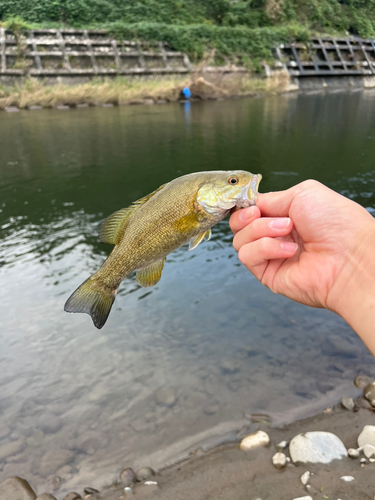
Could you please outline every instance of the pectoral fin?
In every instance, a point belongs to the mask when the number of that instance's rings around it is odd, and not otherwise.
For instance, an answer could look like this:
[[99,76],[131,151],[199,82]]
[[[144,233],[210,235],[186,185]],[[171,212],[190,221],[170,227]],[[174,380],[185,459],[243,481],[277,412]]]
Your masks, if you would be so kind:
[[140,199],[133,203],[130,207],[119,210],[103,220],[99,227],[99,238],[102,243],[105,243],[118,245],[122,239],[127,226],[132,215],[139,207],[143,205],[153,196],[162,189],[163,189],[166,184],[164,184],[156,190],[145,197]]
[[164,264],[166,260],[165,258],[153,263],[146,267],[137,270],[136,279],[137,279],[137,283],[143,287],[151,287],[157,284],[160,280]]
[[197,247],[201,242],[204,238],[207,242],[211,237],[211,231],[210,229],[207,231],[203,232],[199,234],[193,238],[191,238],[189,245],[189,251],[190,251]]

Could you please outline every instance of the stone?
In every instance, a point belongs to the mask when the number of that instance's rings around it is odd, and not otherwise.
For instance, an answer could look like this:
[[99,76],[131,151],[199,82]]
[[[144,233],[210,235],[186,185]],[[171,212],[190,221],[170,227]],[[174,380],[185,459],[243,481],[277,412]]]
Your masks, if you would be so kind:
[[81,495],[75,492],[70,492],[65,496],[63,500],[81,500]]
[[144,485],[149,486],[156,486],[159,484],[155,481],[146,481],[145,480]]
[[311,473],[308,471],[306,471],[300,478],[301,483],[305,486],[306,486],[310,478]]
[[285,454],[280,452],[279,452],[272,456],[272,462],[275,467],[280,469],[285,467],[287,463],[287,458]]
[[138,469],[135,476],[137,482],[145,481],[149,479],[154,476],[155,476],[155,471],[150,467],[143,467],[139,469]]
[[36,500],[36,495],[29,483],[25,480],[21,478],[16,476],[17,477],[11,477],[0,483],[0,500]]
[[297,497],[292,500],[313,500],[313,499],[310,495],[306,495],[308,496],[298,497]]
[[242,439],[242,440],[239,446],[241,450],[247,451],[258,447],[264,446],[268,446],[270,442],[270,439],[267,433],[263,431],[258,431],[256,432],[251,434]]
[[19,440],[7,443],[1,446],[0,447],[0,463],[9,457],[17,454],[23,450],[25,446],[25,444],[24,440],[20,439]]
[[219,410],[220,409],[219,405],[208,405],[210,406],[206,406],[203,411],[207,415],[212,415],[216,414]]
[[349,448],[347,452],[349,457],[354,459],[359,458],[360,452],[359,454],[359,450],[353,448]]
[[43,477],[45,477],[54,473],[61,467],[70,462],[74,459],[74,454],[69,450],[63,449],[58,450],[51,450],[46,453],[43,456],[40,462],[39,474]]
[[341,440],[335,435],[331,433],[322,431],[314,431],[295,436],[290,443],[289,448],[290,455],[293,462],[310,463],[322,463],[327,464],[336,459],[341,459],[347,456],[347,452],[345,447]]
[[94,494],[99,493],[99,490],[96,489],[91,487],[85,487],[84,490],[85,493],[91,495],[89,494]]
[[359,436],[357,441],[359,447],[363,447],[364,445],[369,444],[373,446],[375,446],[375,426],[371,425],[365,425],[363,429]]
[[342,397],[340,400],[342,407],[347,410],[352,411],[354,410],[355,404],[353,399],[348,397]]
[[363,453],[367,458],[371,458],[375,457],[375,448],[373,445],[369,444],[365,444],[363,447]]
[[251,422],[256,423],[262,423],[271,424],[272,420],[271,416],[267,414],[251,414],[250,417]]
[[342,476],[340,479],[345,482],[351,482],[355,480],[356,479],[352,476]]
[[41,430],[46,434],[53,434],[59,431],[62,427],[62,423],[60,419],[51,413],[52,414],[48,414],[44,415],[40,425]]
[[129,487],[125,487],[124,489],[124,493],[127,494],[133,494],[133,490]]
[[360,461],[361,464],[367,463],[367,462],[366,458],[361,458]]
[[122,483],[126,486],[130,486],[134,481],[135,483],[135,473],[133,469],[129,467],[125,467],[120,473],[120,479]]
[[57,500],[56,497],[51,494],[47,493],[44,493],[40,495],[35,499],[38,500]]
[[19,112],[20,110],[19,108],[14,106],[9,106],[11,107],[6,107],[4,108],[6,112],[11,112],[9,113],[15,112]]
[[143,102],[144,105],[152,105],[156,102],[152,99],[144,99]]
[[161,406],[172,407],[175,405],[176,401],[176,397],[173,390],[170,388],[160,388],[155,392],[155,396],[157,404]]
[[241,369],[240,368],[238,364],[228,360],[222,360],[220,363],[220,369],[223,374],[232,374],[237,372]]
[[279,450],[285,449],[287,447],[288,443],[287,441],[281,441],[280,443],[276,445],[276,449]]
[[359,396],[356,400],[355,402],[357,410],[358,409],[372,409],[372,407],[368,400],[363,396]]
[[374,379],[368,376],[364,375],[358,375],[354,380],[354,384],[357,388],[362,389],[364,389],[366,386],[374,381]]
[[375,382],[371,382],[373,383],[369,384],[364,388],[363,393],[365,397],[370,403],[373,406],[375,406]]

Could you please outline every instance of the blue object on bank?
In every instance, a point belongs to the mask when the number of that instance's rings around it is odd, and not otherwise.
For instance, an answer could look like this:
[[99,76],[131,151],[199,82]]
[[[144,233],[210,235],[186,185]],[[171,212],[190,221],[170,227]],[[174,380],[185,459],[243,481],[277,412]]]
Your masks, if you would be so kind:
[[190,99],[191,95],[192,95],[190,89],[187,87],[185,87],[182,91],[183,96],[187,99]]

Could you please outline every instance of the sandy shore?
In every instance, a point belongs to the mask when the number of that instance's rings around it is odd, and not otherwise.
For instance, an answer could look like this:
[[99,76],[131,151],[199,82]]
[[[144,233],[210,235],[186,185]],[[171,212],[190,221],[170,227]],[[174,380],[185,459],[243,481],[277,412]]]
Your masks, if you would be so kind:
[[[290,463],[284,470],[277,470],[272,464],[271,459],[276,451],[276,444],[284,440],[289,442],[297,434],[309,431],[328,431],[337,435],[347,448],[357,448],[357,438],[364,425],[375,425],[375,413],[370,409],[361,409],[355,412],[346,410],[339,405],[330,410],[313,417],[298,421],[279,429],[269,427],[261,424],[260,428],[265,430],[270,436],[271,444],[266,448],[258,448],[248,452],[240,450],[237,443],[223,445],[206,454],[197,451],[189,460],[159,472],[152,479],[157,485],[136,484],[133,489],[136,499],[151,498],[158,500],[258,500],[286,500],[311,495],[315,499],[336,500],[340,499],[361,500],[375,499],[375,463],[362,464],[359,459],[346,458],[334,461],[327,465],[294,465]],[[124,485],[116,485],[104,490],[96,497],[111,500],[128,498],[130,493],[124,492]],[[309,492],[301,483],[300,477],[307,470],[312,473]],[[347,483],[341,480],[341,476],[354,476],[354,481]]]

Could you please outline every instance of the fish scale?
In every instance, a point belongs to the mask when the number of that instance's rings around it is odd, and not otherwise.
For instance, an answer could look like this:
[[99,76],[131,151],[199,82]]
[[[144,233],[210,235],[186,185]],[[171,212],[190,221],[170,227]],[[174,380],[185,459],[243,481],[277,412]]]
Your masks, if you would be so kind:
[[137,269],[137,282],[144,287],[153,286],[159,281],[167,255],[190,241],[190,249],[195,248],[204,238],[209,239],[211,228],[226,217],[233,206],[243,207],[255,204],[261,175],[255,175],[245,171],[211,171],[189,174],[178,178],[164,185],[127,208],[114,213],[102,222],[99,233],[102,242],[115,244],[114,248],[99,270],[90,277],[70,296],[65,305],[65,312],[82,312],[90,314],[96,327],[101,328],[105,324],[121,281],[133,271]]

